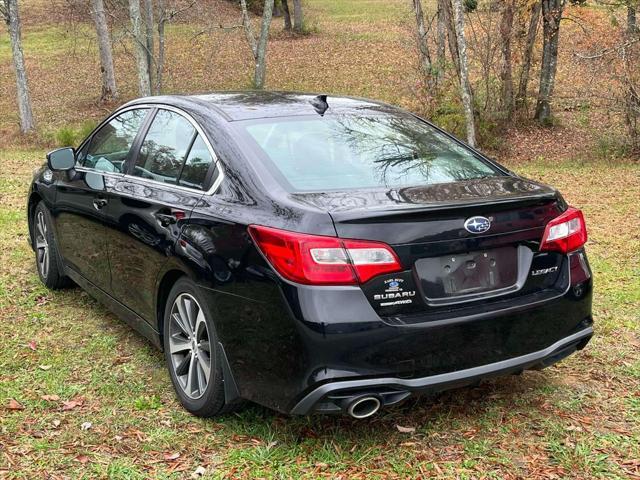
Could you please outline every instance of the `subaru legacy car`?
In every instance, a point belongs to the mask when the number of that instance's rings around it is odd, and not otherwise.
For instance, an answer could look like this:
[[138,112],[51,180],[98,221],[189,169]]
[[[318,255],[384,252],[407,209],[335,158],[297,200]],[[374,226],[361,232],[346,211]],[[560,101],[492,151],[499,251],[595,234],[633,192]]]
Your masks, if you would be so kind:
[[28,197],[28,222],[40,280],[52,290],[77,283],[162,350],[178,399],[189,412],[204,417],[221,414],[248,400],[288,414],[341,413],[363,419],[416,393],[433,392],[476,383],[484,378],[544,368],[585,347],[592,335],[592,275],[584,248],[587,234],[582,211],[567,204],[558,190],[514,173],[426,121],[402,109],[379,102],[348,97],[270,92],[231,92],[189,96],[158,96],[131,101],[111,114],[77,147],[49,152],[46,165],[36,172]]

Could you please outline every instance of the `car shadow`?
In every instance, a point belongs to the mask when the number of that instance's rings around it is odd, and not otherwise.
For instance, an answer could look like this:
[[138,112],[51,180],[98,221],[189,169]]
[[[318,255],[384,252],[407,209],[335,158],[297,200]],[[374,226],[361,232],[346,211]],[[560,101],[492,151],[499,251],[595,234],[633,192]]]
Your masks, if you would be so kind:
[[239,411],[216,420],[230,428],[238,435],[246,435],[266,444],[295,445],[309,440],[332,441],[336,438],[346,439],[356,442],[386,442],[390,435],[429,435],[435,429],[449,432],[464,431],[474,424],[478,429],[492,428],[501,424],[506,417],[513,415],[526,415],[530,408],[543,407],[544,397],[541,393],[553,387],[553,380],[546,372],[533,371],[522,374],[485,380],[478,384],[433,394],[413,395],[399,405],[385,408],[367,419],[354,419],[347,415],[333,415],[321,414],[302,416],[284,415],[254,404],[248,404]]

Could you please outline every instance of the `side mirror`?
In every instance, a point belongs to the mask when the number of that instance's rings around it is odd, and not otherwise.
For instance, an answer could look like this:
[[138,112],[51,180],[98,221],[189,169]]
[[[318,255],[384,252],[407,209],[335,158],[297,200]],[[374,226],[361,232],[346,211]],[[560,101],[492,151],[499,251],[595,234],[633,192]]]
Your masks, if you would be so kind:
[[72,169],[75,165],[75,149],[68,147],[62,148],[49,152],[46,157],[47,157],[48,166],[51,170],[56,171],[66,171]]

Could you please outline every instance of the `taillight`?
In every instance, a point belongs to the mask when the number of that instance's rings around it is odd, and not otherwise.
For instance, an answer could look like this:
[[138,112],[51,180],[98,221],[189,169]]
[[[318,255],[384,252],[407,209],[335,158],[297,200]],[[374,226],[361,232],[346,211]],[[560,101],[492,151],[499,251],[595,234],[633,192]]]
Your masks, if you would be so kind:
[[297,283],[319,285],[352,285],[366,282],[377,275],[401,271],[401,265],[396,255],[390,247],[384,243],[360,240],[341,239],[333,237],[304,234],[262,226],[251,225],[248,231],[257,245],[276,271],[284,278]]
[[564,213],[548,222],[545,229],[540,247],[540,251],[558,251],[563,253],[567,253],[575,250],[584,245],[587,240],[587,231],[583,215],[581,211],[570,206]]

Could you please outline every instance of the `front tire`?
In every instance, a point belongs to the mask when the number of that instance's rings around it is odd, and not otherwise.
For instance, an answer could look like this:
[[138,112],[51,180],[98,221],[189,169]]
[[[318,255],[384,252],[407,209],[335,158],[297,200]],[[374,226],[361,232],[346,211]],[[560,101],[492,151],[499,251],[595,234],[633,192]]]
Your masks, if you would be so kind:
[[211,316],[206,301],[193,281],[185,277],[176,282],[170,292],[165,306],[163,338],[165,359],[176,394],[186,410],[199,417],[210,417],[228,412],[225,402],[224,388],[220,349]]
[[42,201],[36,206],[32,220],[33,245],[36,256],[36,266],[40,280],[48,288],[54,290],[60,289],[69,285],[69,279],[64,274],[61,258],[59,255],[52,228],[52,224],[49,212]]

